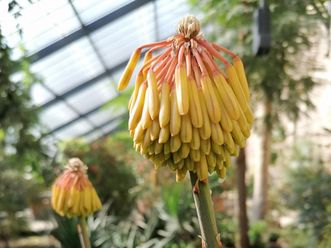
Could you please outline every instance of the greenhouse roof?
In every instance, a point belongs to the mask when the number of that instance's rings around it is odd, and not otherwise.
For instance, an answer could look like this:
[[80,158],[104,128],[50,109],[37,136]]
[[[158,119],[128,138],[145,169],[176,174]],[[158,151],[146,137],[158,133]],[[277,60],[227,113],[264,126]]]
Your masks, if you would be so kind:
[[[133,1],[123,0],[110,1],[106,0],[56,0],[41,0],[31,4],[27,1],[18,1],[23,8],[20,12],[21,16],[9,25],[3,25],[7,27],[3,32],[10,46],[15,48],[13,56],[17,58],[22,55],[18,45],[23,42],[32,63],[31,70],[41,78],[41,83],[34,84],[32,90],[32,98],[34,103],[41,108],[40,118],[51,136],[58,140],[80,137],[85,137],[89,142],[114,131],[127,110],[123,108],[116,108],[107,103],[119,95],[116,89],[116,85],[131,53],[138,45],[164,39],[173,34],[179,17],[188,14],[189,8],[185,0],[168,1],[164,0],[137,0]],[[16,30],[15,22],[19,24],[22,29],[22,38]]]

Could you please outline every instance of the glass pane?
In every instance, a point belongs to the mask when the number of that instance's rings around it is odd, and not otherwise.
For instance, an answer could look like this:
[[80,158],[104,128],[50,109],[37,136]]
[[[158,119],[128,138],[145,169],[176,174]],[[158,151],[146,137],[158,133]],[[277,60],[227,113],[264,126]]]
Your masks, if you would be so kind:
[[60,94],[96,76],[104,70],[86,37],[77,41],[53,54],[33,64],[31,68],[33,72],[38,73],[46,85],[56,93]]
[[114,121],[102,128],[102,131],[106,134],[107,134],[115,129],[121,122],[121,120],[117,120],[115,121]]
[[169,1],[165,0],[158,0],[157,2],[156,0],[157,10],[157,20],[160,37],[160,39],[164,39],[176,33],[178,22],[180,18],[186,15],[190,12],[190,9],[187,3],[187,1],[183,0],[178,0],[173,2],[173,4],[169,4]]
[[44,47],[48,44],[53,42],[58,39],[61,38],[79,28],[80,25],[72,9],[67,0],[59,0],[55,1],[51,0],[45,0],[41,1],[38,1],[29,7],[22,10],[22,16],[20,19],[20,23],[24,31],[23,34],[23,39],[25,46],[29,52],[33,52],[39,50]]
[[115,1],[103,0],[75,0],[74,5],[78,12],[84,24],[88,24],[94,20],[99,18],[121,7],[129,2],[133,1],[131,0],[119,0]]
[[50,107],[43,110],[40,115],[42,123],[48,127],[51,130],[73,119],[78,116],[75,112],[68,107],[65,103],[61,102],[58,103]]
[[92,38],[106,62],[108,67],[111,68],[126,60],[131,54],[134,49],[140,44],[141,44],[153,41],[155,38],[153,18],[151,14],[153,10],[153,4],[147,4],[113,22],[92,34]]
[[103,108],[96,112],[88,116],[88,119],[92,122],[97,126],[103,125],[103,124],[112,119],[117,117],[126,112],[127,110],[125,107],[121,108],[107,107],[109,108],[103,109]]
[[70,105],[71,105],[81,113],[85,113],[90,110],[106,102],[116,96],[117,93],[115,91],[109,79],[107,78],[104,79],[85,89],[72,96],[67,100]]
[[86,120],[82,119],[82,120],[76,122],[71,125],[56,132],[54,134],[56,137],[62,140],[65,139],[70,139],[78,136],[81,135],[90,130],[93,128]]
[[[120,77],[121,77],[123,72],[125,68],[125,66],[123,66],[117,70],[116,71],[112,73],[112,76],[114,80],[116,85],[117,85],[118,81],[119,83]],[[135,78],[133,74],[132,78]]]
[[39,106],[49,101],[54,98],[54,95],[52,94],[39,83],[37,83],[33,85],[31,89],[31,95],[33,103]]

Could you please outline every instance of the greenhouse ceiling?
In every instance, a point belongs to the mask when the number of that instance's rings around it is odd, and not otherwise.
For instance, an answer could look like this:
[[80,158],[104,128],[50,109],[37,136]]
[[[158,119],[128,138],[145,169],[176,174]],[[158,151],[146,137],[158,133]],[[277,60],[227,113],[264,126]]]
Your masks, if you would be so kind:
[[[59,140],[81,137],[85,138],[90,142],[114,131],[127,110],[113,107],[108,103],[119,95],[115,87],[132,51],[140,44],[163,39],[173,34],[179,17],[188,14],[189,8],[185,0],[168,1],[164,0],[137,0],[133,1],[123,0],[112,1],[108,0],[40,0],[32,4],[26,0],[18,1],[23,8],[20,12],[21,16],[17,19],[7,16],[6,23],[7,29],[2,30],[7,39],[10,46],[14,48],[13,56],[17,58],[21,56],[20,43],[22,43],[30,58],[32,70],[42,81],[33,85],[32,92],[32,100],[41,110],[40,119],[46,127],[49,135]],[[22,37],[18,34],[16,26],[17,22],[22,29]]]

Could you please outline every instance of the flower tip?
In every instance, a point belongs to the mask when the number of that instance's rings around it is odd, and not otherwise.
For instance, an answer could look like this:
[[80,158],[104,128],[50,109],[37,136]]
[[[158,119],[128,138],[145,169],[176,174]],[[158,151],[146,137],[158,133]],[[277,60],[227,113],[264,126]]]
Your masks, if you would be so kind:
[[193,38],[197,36],[199,34],[200,30],[200,23],[198,19],[194,16],[193,15],[189,15],[182,18],[179,23],[178,26],[177,30],[178,34],[180,34],[184,35],[185,38]]

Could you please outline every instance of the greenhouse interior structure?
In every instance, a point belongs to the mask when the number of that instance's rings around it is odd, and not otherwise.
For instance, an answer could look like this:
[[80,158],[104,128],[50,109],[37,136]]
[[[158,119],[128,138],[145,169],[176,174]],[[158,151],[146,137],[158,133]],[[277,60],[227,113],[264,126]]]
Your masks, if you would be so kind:
[[172,0],[0,0],[0,248],[221,248],[331,248],[331,0],[288,1],[264,0]]

